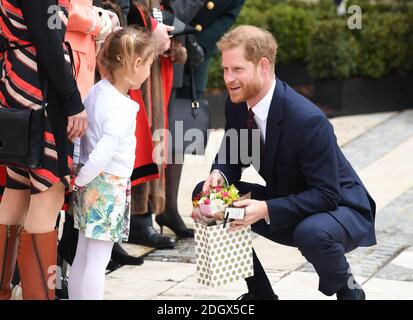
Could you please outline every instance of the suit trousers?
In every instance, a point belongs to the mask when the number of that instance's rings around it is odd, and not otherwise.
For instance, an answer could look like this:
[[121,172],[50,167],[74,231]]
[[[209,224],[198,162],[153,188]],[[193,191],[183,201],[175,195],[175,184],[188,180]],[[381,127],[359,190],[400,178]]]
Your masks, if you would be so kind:
[[[330,296],[334,294],[353,279],[349,265],[346,259],[345,254],[353,250],[357,247],[357,243],[352,239],[346,229],[328,212],[319,212],[313,214],[294,224],[284,228],[272,231],[269,225],[263,220],[261,220],[252,225],[252,230],[256,233],[274,242],[284,245],[298,248],[301,253],[314,267],[319,277],[319,290],[326,295]],[[274,296],[271,285],[259,260],[255,252],[253,252],[254,276],[246,279],[249,291],[256,299],[272,299]],[[235,183],[241,195],[252,191],[252,199],[261,200],[265,200],[265,187],[261,185],[243,182]],[[200,182],[194,190],[193,195],[197,194],[202,190],[203,182]],[[275,255],[273,259],[278,259]]]

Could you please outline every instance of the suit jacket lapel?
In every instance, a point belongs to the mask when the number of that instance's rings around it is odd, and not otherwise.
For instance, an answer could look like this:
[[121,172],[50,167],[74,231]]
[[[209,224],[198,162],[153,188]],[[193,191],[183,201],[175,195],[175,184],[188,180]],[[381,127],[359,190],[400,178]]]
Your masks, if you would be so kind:
[[284,117],[283,110],[284,100],[285,84],[276,77],[276,85],[271,103],[267,120],[266,133],[265,151],[264,162],[264,177],[266,181],[268,189],[273,190],[273,178],[274,180],[273,172],[277,150],[282,131],[280,124]]

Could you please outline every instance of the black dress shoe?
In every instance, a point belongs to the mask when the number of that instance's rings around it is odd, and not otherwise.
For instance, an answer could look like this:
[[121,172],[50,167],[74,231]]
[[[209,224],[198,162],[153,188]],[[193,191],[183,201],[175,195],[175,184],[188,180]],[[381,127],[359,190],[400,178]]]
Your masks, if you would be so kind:
[[136,257],[129,255],[125,249],[123,249],[119,243],[115,243],[113,247],[112,252],[111,259],[116,263],[122,265],[141,265],[144,263],[144,259],[141,257]]
[[247,293],[243,294],[235,300],[254,300],[252,296],[248,291]]
[[348,284],[347,284],[340,289],[336,294],[337,298],[337,300],[365,300],[366,296],[364,291],[358,283],[354,283],[354,284],[353,288],[349,288]]
[[175,240],[169,237],[163,236],[156,231],[153,226],[147,226],[139,229],[130,234],[128,242],[131,243],[139,244],[151,247],[158,249],[170,249],[174,248]]
[[356,288],[354,289],[348,291],[350,292],[341,293],[337,293],[337,300],[366,300],[366,296],[364,291],[365,290]]
[[248,292],[244,294],[237,298],[237,300],[279,300],[277,295],[273,294],[275,295],[271,298],[261,298],[253,296],[251,293]]
[[152,217],[150,213],[143,215],[131,215],[129,239],[128,242],[131,243],[139,244],[151,247],[158,249],[168,249],[173,248],[175,244],[175,240],[169,237],[163,236],[158,233],[154,228],[152,224]]
[[161,234],[163,234],[163,227],[165,226],[172,230],[176,234],[178,238],[194,238],[194,230],[187,228],[181,217],[178,212],[174,211],[165,211],[165,212],[156,216],[155,220],[158,224],[160,226]]

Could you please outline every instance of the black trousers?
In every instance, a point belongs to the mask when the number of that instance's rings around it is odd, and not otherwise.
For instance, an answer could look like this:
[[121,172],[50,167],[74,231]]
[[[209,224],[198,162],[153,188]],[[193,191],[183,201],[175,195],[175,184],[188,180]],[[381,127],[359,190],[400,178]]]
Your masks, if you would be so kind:
[[[343,226],[330,214],[326,212],[313,213],[314,214],[291,226],[273,232],[265,221],[261,220],[252,225],[252,230],[264,237],[272,241],[280,244],[298,248],[307,261],[312,263],[319,277],[319,290],[326,295],[330,296],[334,294],[348,282],[351,276],[350,267],[344,254],[355,249],[357,245]],[[246,279],[249,290],[249,292],[259,299],[272,299],[274,294],[269,281],[261,264],[254,251],[253,254],[254,276]],[[252,199],[265,200],[265,187],[260,185],[242,182],[235,183],[241,195],[252,191]],[[197,194],[202,190],[203,181],[194,188],[193,196]]]

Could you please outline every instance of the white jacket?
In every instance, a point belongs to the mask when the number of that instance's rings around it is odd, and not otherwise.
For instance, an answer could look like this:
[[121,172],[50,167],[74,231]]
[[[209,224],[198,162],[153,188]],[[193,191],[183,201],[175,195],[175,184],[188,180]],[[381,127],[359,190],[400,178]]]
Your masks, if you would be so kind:
[[134,101],[120,93],[108,80],[103,79],[92,87],[84,101],[84,103],[88,117],[88,128],[86,134],[82,137],[80,147],[80,163],[84,165],[81,169],[75,181],[76,185],[83,186],[91,182],[102,172],[121,177],[129,178],[133,171],[135,159],[136,138],[135,134],[136,126],[136,116],[140,106]]

